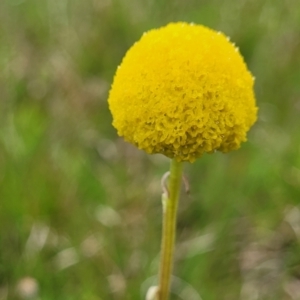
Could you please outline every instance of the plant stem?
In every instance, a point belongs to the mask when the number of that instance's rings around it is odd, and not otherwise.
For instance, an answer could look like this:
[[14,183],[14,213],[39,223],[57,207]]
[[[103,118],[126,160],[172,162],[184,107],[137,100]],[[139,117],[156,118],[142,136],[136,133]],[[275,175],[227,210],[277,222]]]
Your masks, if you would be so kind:
[[172,269],[174,248],[176,233],[176,221],[178,202],[181,183],[182,173],[182,163],[178,162],[174,159],[171,162],[169,181],[168,188],[168,195],[163,195],[163,216],[163,227],[161,249],[160,273],[159,280],[159,291],[158,300],[169,300],[170,281]]

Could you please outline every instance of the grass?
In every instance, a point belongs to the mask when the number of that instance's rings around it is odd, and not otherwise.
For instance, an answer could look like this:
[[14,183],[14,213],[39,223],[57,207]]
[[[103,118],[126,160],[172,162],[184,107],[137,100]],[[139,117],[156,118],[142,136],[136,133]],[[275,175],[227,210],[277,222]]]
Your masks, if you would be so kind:
[[235,299],[299,299],[300,273],[299,247],[300,151],[299,115],[300,105],[300,55],[299,32],[300,12],[297,1],[169,1],[136,1],[115,0],[97,1],[3,0],[0,6],[0,299],[24,299],[24,278],[29,277],[37,283],[39,290],[31,299],[56,300],[144,299],[145,290],[158,269],[158,253],[161,229],[160,178],[169,166],[168,160],[159,155],[149,156],[122,141],[111,126],[111,118],[107,105],[107,95],[113,75],[125,52],[146,30],[177,20],[200,23],[225,32],[239,47],[256,79],[256,92],[259,108],[259,119],[249,136],[249,141],[238,151],[228,154],[207,155],[192,165],[185,165],[185,172],[190,182],[191,194],[182,193],[178,221],[177,253],[174,274],[180,278],[176,285],[177,293],[172,299],[194,299],[188,282],[204,300]]

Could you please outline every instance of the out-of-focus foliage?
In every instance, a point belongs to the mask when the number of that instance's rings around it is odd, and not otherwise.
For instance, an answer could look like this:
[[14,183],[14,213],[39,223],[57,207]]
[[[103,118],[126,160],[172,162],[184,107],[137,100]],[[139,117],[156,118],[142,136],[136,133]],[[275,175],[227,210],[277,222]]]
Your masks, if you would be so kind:
[[160,178],[168,168],[168,160],[160,155],[149,156],[120,140],[111,125],[111,118],[107,105],[107,94],[113,75],[125,52],[146,30],[178,20],[202,24],[224,32],[238,45],[256,79],[256,92],[259,108],[259,120],[249,135],[249,141],[238,151],[227,154],[206,155],[185,169],[191,188],[190,195],[182,194],[179,214],[176,259],[174,273],[173,299],[200,299],[200,295],[204,300],[237,299],[300,299],[300,261],[299,257],[300,219],[300,119],[300,8],[297,0],[276,1],[240,0],[227,1],[141,0],[0,0],[0,255],[0,299],[84,300],[115,299],[144,299],[147,288],[155,281],[158,265],[161,223]]

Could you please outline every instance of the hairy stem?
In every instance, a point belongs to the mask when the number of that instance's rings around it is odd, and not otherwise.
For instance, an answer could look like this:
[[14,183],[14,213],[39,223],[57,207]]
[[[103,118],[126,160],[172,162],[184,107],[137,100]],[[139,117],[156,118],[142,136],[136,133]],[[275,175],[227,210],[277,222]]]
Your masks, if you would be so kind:
[[176,221],[178,202],[181,183],[182,173],[182,163],[178,162],[174,158],[171,162],[170,174],[169,179],[168,188],[163,195],[163,228],[161,248],[160,274],[159,279],[159,291],[158,300],[169,300],[170,281],[173,263],[173,258],[174,248],[176,233]]

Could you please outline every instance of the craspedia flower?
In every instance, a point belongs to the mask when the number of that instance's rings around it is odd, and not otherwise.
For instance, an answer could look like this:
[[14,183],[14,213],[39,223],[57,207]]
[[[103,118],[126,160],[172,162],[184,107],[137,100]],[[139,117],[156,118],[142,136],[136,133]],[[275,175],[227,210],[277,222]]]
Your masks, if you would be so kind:
[[149,31],[129,49],[117,71],[109,95],[109,105],[113,118],[113,125],[124,139],[149,153],[161,153],[178,161],[193,161],[205,153],[210,153],[216,151],[228,152],[239,148],[241,143],[246,140],[246,134],[257,118],[257,110],[253,88],[254,80],[237,48],[222,33],[214,31],[203,26],[184,23],[172,23],[167,26]]

